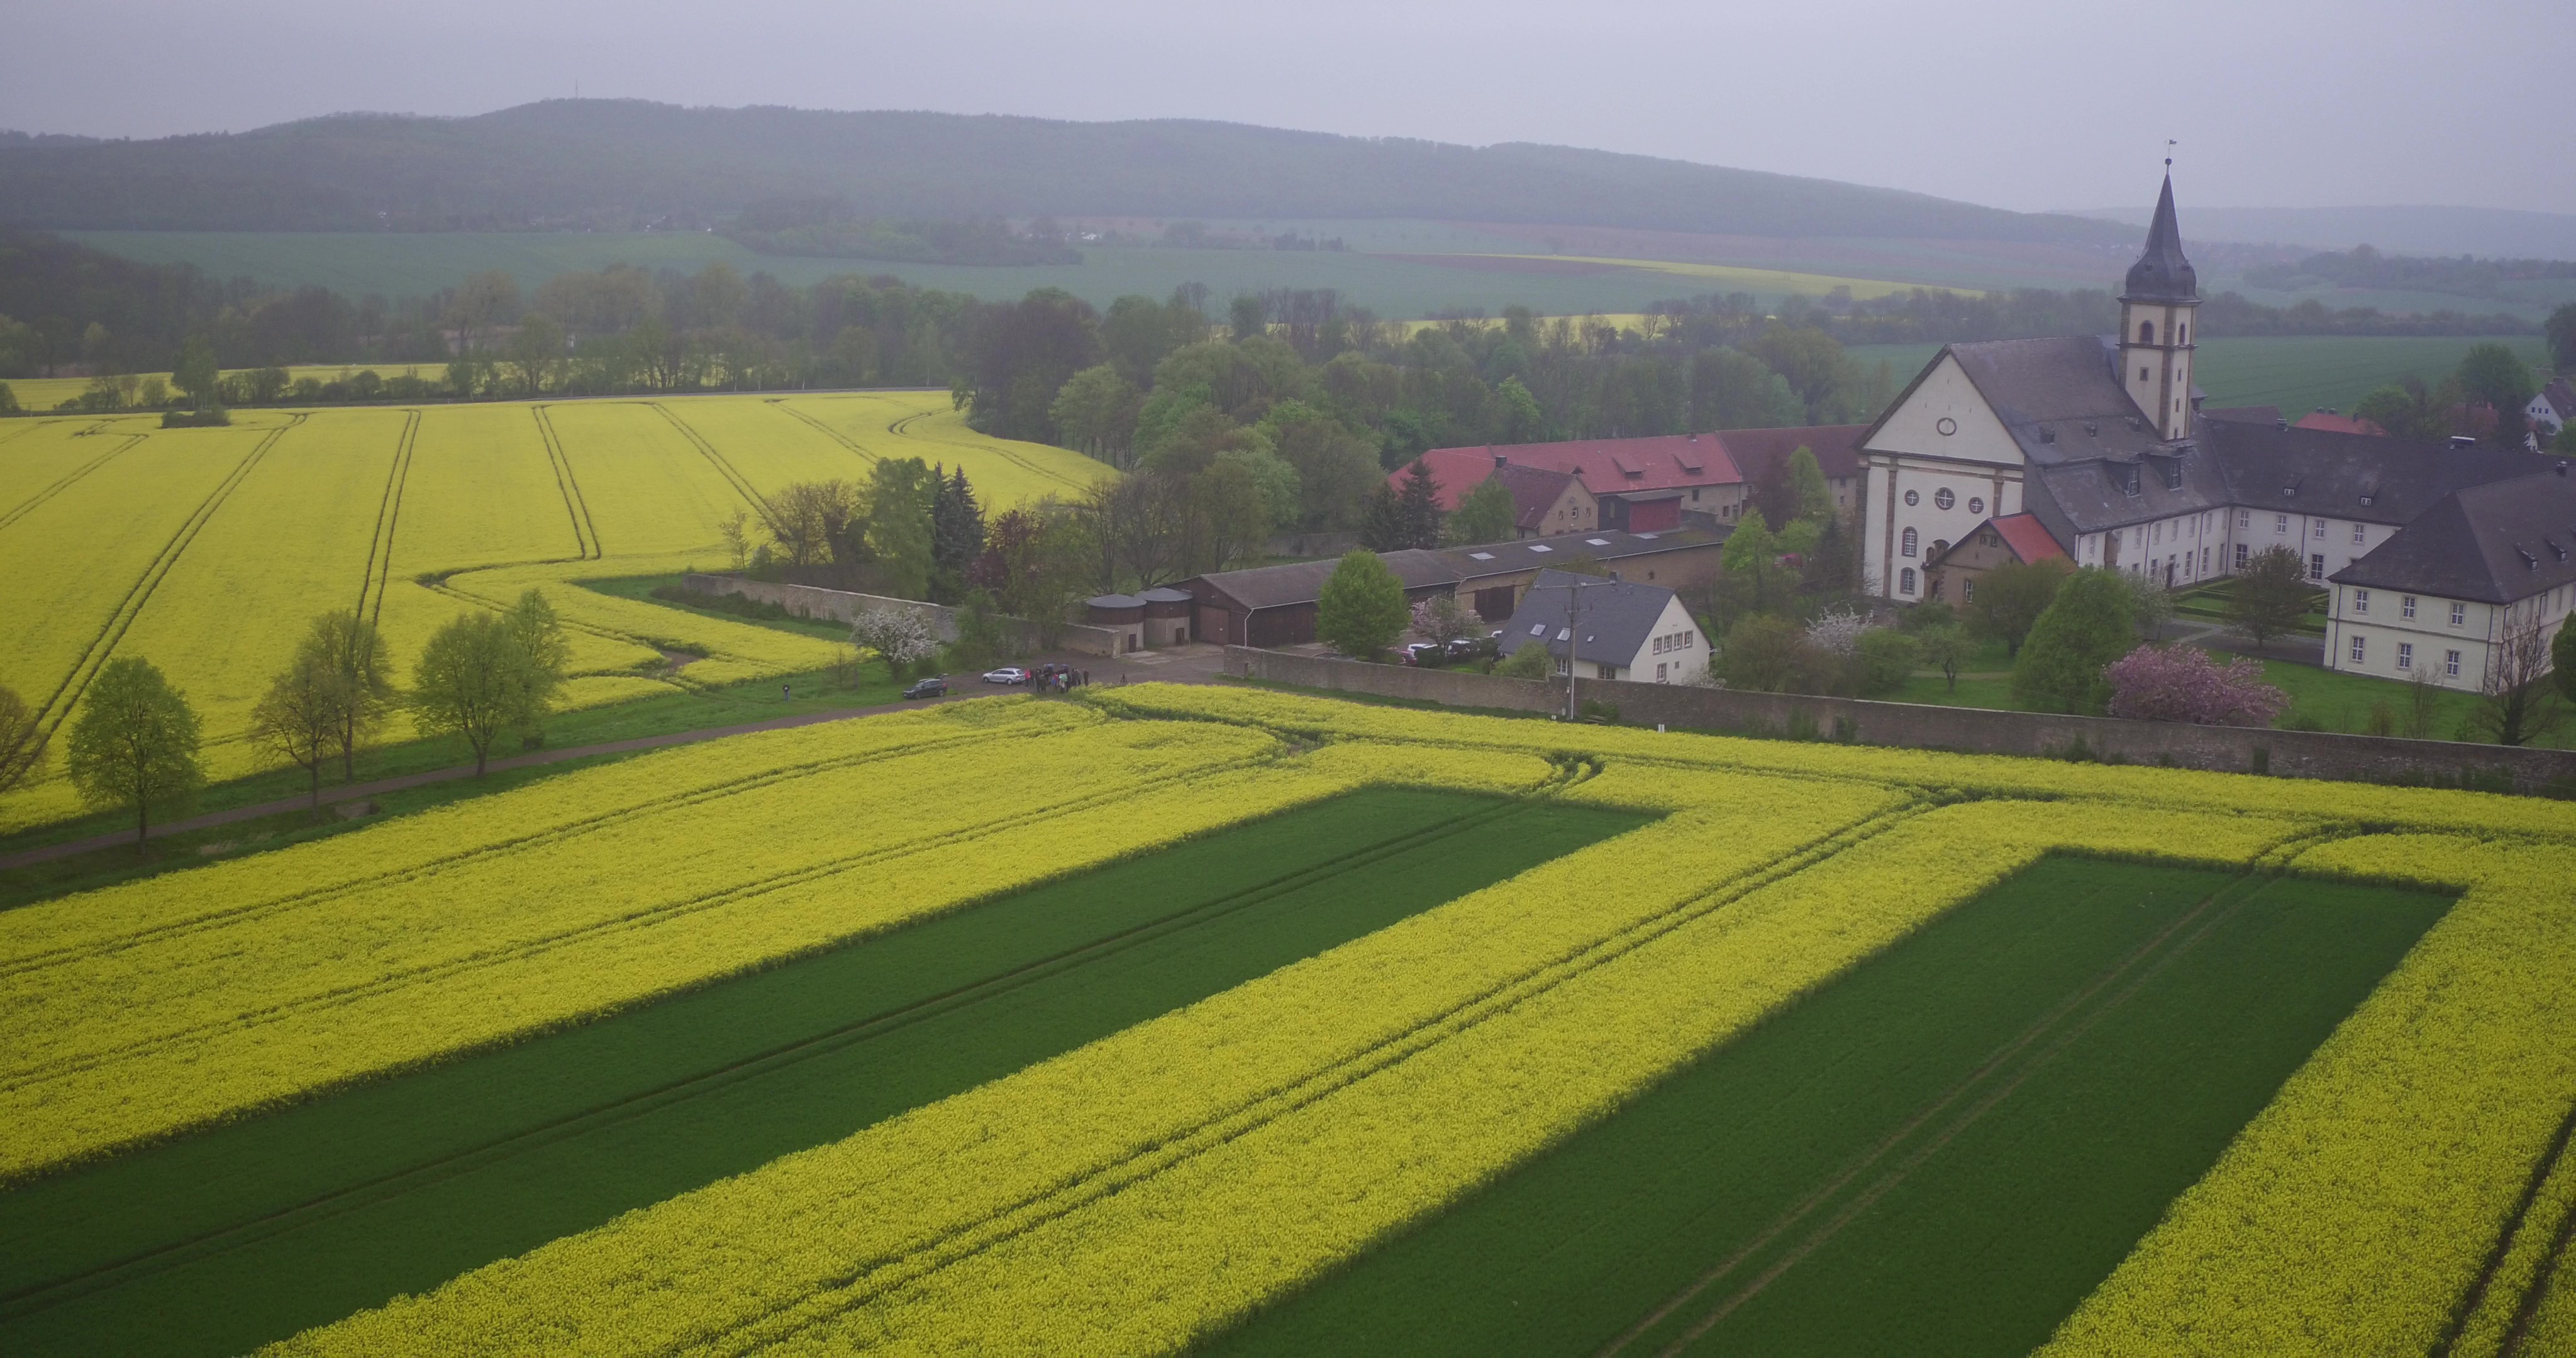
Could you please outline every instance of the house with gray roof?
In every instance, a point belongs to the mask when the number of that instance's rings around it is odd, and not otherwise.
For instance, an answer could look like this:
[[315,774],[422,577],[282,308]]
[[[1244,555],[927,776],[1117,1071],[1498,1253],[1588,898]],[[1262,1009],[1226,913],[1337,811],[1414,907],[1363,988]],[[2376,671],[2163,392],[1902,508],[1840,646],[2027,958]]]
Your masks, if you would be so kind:
[[1545,646],[1561,674],[1570,665],[1589,667],[1579,677],[1665,683],[1692,683],[1706,676],[1711,647],[1674,591],[1642,582],[1544,569],[1523,596],[1518,608],[1500,630],[1496,646],[1507,658],[1527,646]]
[[2422,516],[2465,491],[2529,476],[2548,465],[2524,450],[2407,439],[2293,425],[2266,408],[2206,410],[2194,382],[2196,274],[2184,253],[2168,175],[2141,255],[2124,280],[2118,333],[1945,345],[1859,441],[1865,476],[1864,588],[1898,603],[1931,598],[1934,563],[1981,526],[2027,515],[2075,565],[2122,570],[2177,588],[2230,576],[2273,547],[2290,551],[2319,588],[2380,550]]
[[2473,485],[2444,494],[2373,550],[2332,575],[2326,657],[2331,668],[2401,680],[2426,679],[2446,687],[2480,691],[2494,675],[2516,683],[2537,673],[2576,600],[2576,483],[2563,459],[2546,471]]

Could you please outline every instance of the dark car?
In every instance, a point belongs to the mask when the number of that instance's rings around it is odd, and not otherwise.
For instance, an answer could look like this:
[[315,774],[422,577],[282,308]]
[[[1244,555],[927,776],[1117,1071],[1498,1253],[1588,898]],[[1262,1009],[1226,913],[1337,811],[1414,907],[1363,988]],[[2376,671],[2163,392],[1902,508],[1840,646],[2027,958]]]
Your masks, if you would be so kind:
[[1400,664],[1419,666],[1433,666],[1442,663],[1445,658],[1443,647],[1438,643],[1421,642],[1410,644],[1402,648],[1397,657]]
[[943,676],[920,679],[906,689],[902,695],[904,699],[916,699],[947,695],[949,691],[948,680]]

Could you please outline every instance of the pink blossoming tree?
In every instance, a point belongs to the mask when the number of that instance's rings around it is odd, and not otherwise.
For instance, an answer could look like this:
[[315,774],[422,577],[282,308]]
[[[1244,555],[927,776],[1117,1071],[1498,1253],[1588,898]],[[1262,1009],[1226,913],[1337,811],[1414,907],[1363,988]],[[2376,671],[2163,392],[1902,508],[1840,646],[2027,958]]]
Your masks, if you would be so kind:
[[2113,693],[2108,708],[2112,716],[2199,724],[2267,726],[2289,703],[2283,690],[2262,682],[2260,664],[2241,657],[2222,667],[2199,647],[2142,645],[2111,664],[2104,673]]

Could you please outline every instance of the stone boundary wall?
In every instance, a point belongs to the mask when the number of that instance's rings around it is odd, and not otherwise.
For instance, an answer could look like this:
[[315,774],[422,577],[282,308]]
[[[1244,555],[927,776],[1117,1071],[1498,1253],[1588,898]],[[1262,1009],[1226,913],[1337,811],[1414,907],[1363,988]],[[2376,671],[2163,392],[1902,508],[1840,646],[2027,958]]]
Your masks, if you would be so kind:
[[[957,639],[956,609],[932,603],[801,585],[756,581],[729,575],[690,573],[683,577],[683,587],[698,593],[739,596],[777,604],[806,617],[849,623],[861,612],[883,610],[916,614],[927,620],[934,638],[949,643]],[[1022,650],[1051,649],[1083,654],[1115,655],[1120,634],[1112,630],[1078,624],[1064,625],[1054,648],[1041,647],[1036,626],[1022,619],[1003,617],[996,619]]]
[[[1774,735],[1798,733],[1865,744],[2024,756],[2061,757],[2080,743],[2096,757],[2132,764],[2347,781],[2465,785],[2494,790],[2576,792],[2576,751],[2086,717],[1585,679],[1578,696],[1616,705],[1623,723]],[[1449,705],[1539,712],[1563,710],[1562,685],[1453,671],[1324,659],[1229,645],[1224,666],[1233,675],[1306,687],[1431,701]]]

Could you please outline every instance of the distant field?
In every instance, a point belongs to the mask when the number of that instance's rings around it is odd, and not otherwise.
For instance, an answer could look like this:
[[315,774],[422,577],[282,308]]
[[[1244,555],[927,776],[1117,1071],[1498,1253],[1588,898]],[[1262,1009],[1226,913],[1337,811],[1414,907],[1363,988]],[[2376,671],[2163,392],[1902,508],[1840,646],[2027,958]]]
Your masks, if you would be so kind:
[[[1456,263],[1346,251],[1204,250],[1086,246],[1080,265],[1023,267],[961,266],[763,256],[720,236],[703,233],[254,233],[68,232],[91,247],[152,263],[187,262],[218,278],[245,276],[276,285],[321,284],[347,294],[428,295],[483,269],[502,269],[530,289],[559,273],[623,263],[691,270],[721,260],[746,273],[765,270],[788,284],[805,285],[836,275],[892,275],[913,284],[1008,300],[1040,287],[1059,287],[1102,307],[1124,293],[1163,296],[1182,283],[1204,283],[1218,298],[1271,288],[1330,288],[1387,318],[1407,318],[1520,304],[1551,314],[1641,311],[1654,301],[1695,292],[1748,290],[1773,300],[1795,290],[1820,295],[1842,283],[1886,291],[1897,285],[1754,269],[1726,269],[1702,278],[1703,265],[1608,259],[1600,270],[1568,276],[1492,270],[1476,262],[1507,242],[1425,228],[1416,239],[1389,232],[1381,245],[1393,253],[1458,255]],[[1483,250],[1462,255],[1457,247],[1474,244]]]
[[[2348,411],[2367,391],[2411,374],[2433,383],[2454,370],[2469,347],[2486,340],[2474,337],[2258,337],[2210,340],[2201,345],[2198,380],[2210,406],[2278,405],[2291,419],[2322,407]],[[1853,346],[1851,357],[1867,366],[1886,361],[1901,382],[1910,379],[1941,347],[1932,343]],[[2544,342],[2536,336],[2497,337],[2530,364],[2545,365],[2548,356]]]
[[[90,383],[87,377],[12,378],[5,384],[11,388],[22,408],[29,410],[52,410],[63,401],[77,399]],[[412,374],[435,379],[444,377],[444,368],[437,364],[290,365],[286,370],[292,380],[310,377],[322,382],[341,380],[361,371],[372,370],[386,378]]]
[[[378,619],[405,673],[433,630],[463,610],[506,606],[528,588],[543,591],[574,634],[568,705],[581,707],[821,668],[837,654],[829,642],[600,594],[575,582],[726,564],[718,524],[790,481],[866,478],[879,458],[912,456],[964,470],[990,512],[1049,494],[1076,496],[1109,470],[1075,452],[984,437],[967,428],[943,392],[883,391],[785,396],[733,395],[238,412],[232,428],[163,430],[152,416],[87,416],[0,422],[0,563],[32,601],[0,638],[0,678],[57,729],[106,659],[137,656],[160,666],[203,714],[211,775],[239,777],[257,762],[244,736],[251,707],[315,613],[354,606]],[[13,828],[67,817],[75,807],[56,759],[33,784],[0,800],[0,824]],[[664,652],[703,657],[671,672]]]

